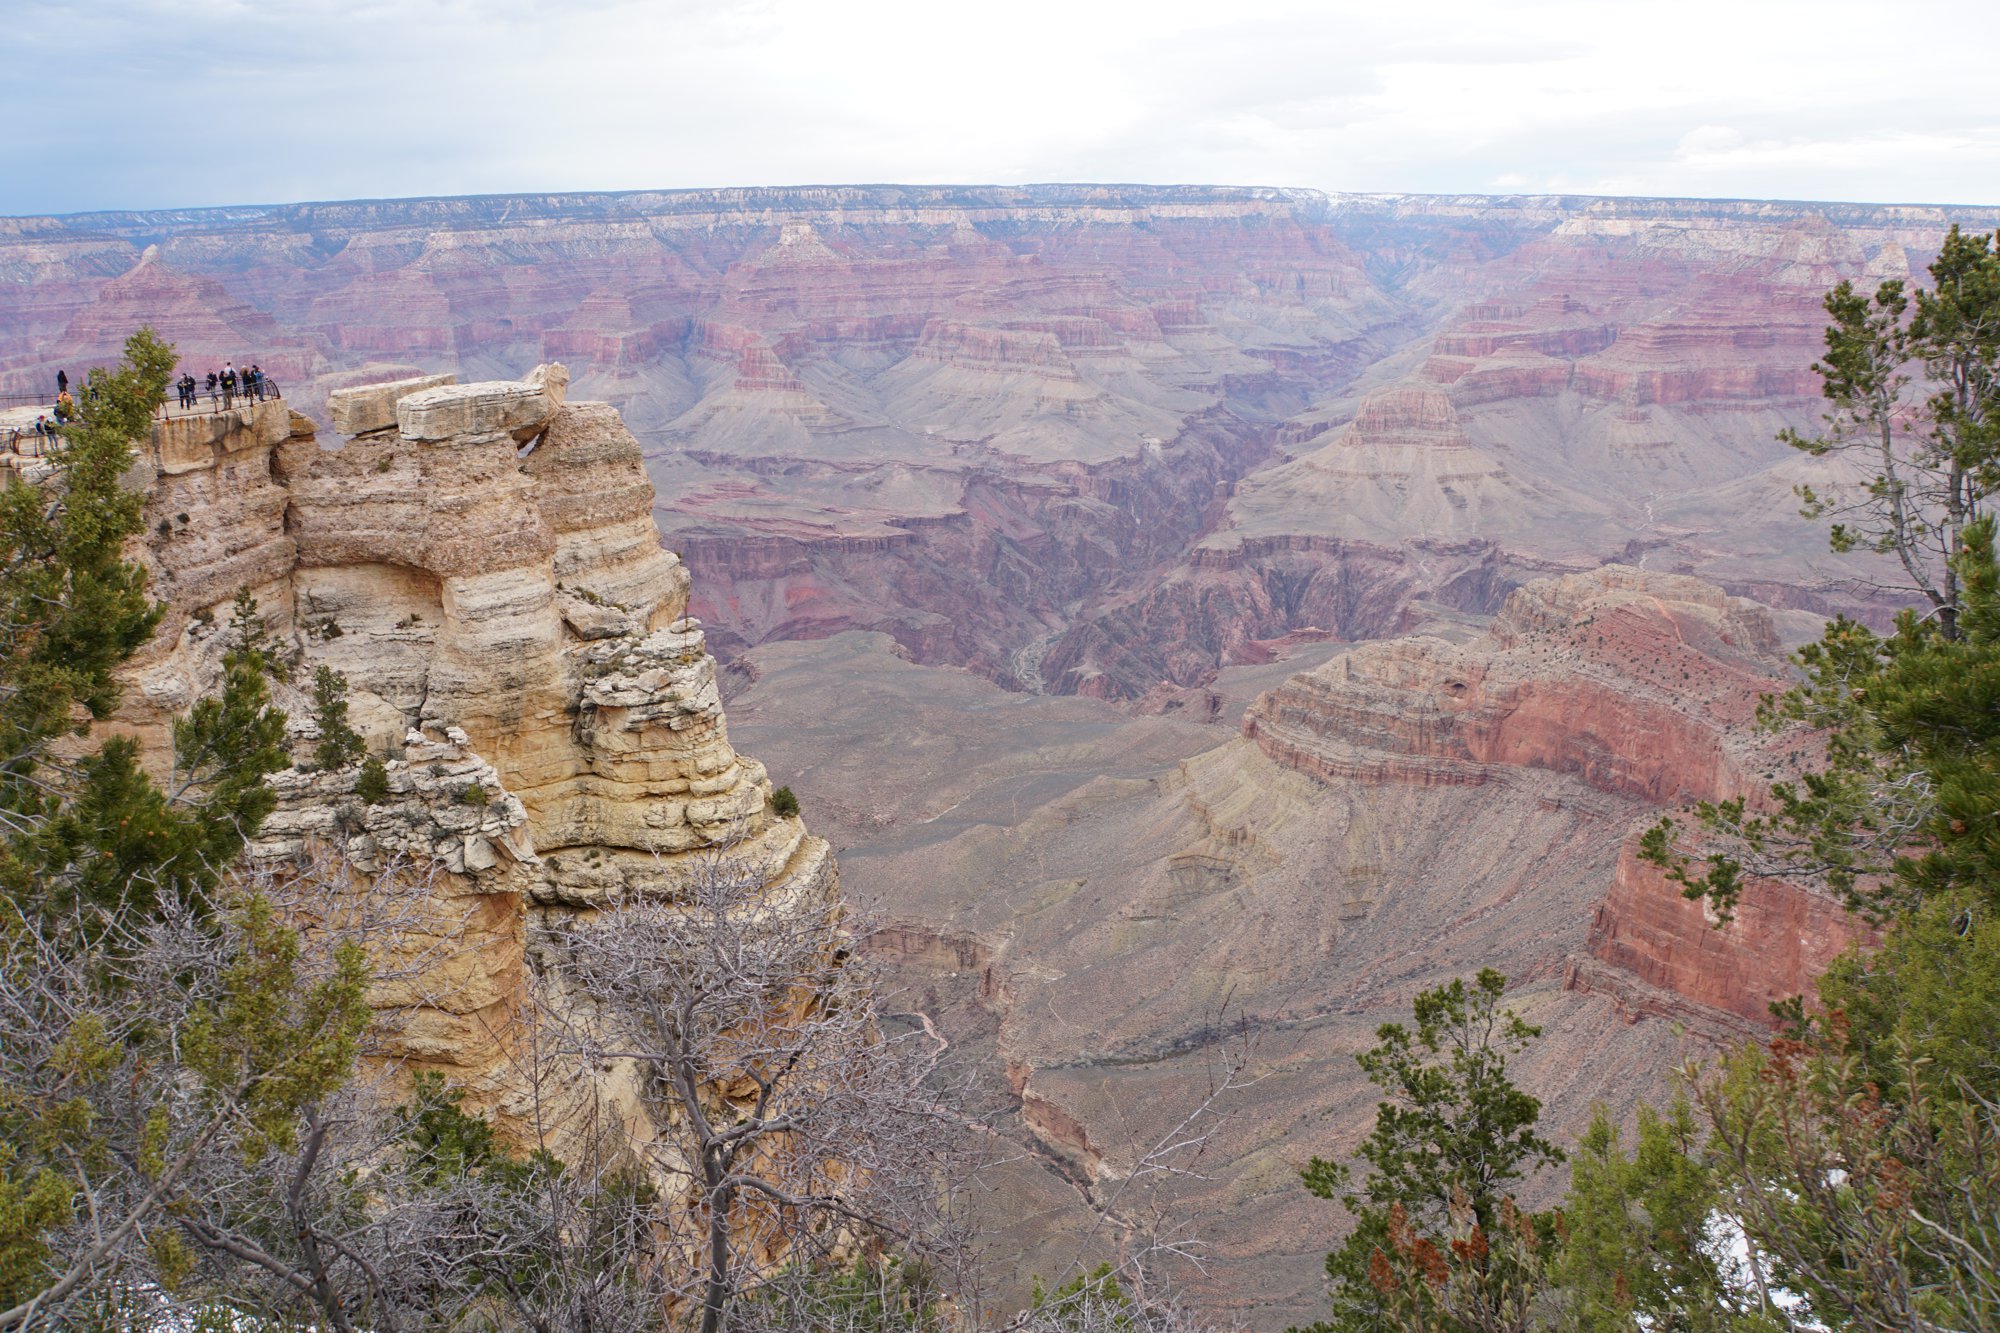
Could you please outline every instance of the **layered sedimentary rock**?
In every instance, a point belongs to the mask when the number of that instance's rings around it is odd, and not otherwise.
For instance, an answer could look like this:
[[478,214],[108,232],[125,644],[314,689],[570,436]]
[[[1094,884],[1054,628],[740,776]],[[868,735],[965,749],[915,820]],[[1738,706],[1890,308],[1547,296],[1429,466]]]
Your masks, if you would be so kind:
[[1298,1187],[1296,1171],[1312,1156],[1346,1157],[1369,1128],[1378,1098],[1351,1058],[1422,989],[1491,965],[1510,977],[1509,1002],[1546,1032],[1511,1072],[1544,1103],[1543,1132],[1570,1144],[1600,1102],[1618,1116],[1665,1094],[1665,1070],[1766,1029],[1768,1001],[1799,992],[1854,933],[1834,902],[1791,885],[1757,884],[1723,930],[1633,858],[1637,833],[1681,802],[1749,791],[1805,741],[1753,728],[1759,694],[1783,687],[1784,667],[1774,614],[1694,578],[1618,566],[1524,584],[1489,625],[1379,643],[1271,647],[1324,660],[1305,672],[1279,662],[1228,669],[1209,691],[1179,694],[1145,715],[1087,698],[1032,697],[910,662],[877,635],[761,647],[745,655],[756,681],[736,700],[738,722],[787,773],[822,827],[842,841],[844,880],[894,914],[875,947],[902,970],[914,999],[961,1051],[976,1053],[993,1113],[1041,1170],[1011,1183],[989,1224],[1017,1239],[1032,1263],[1064,1262],[1065,1225],[1123,1194],[1142,1154],[1196,1107],[1231,1058],[1247,1059],[1249,1076],[1191,1178],[1170,1189],[1213,1248],[1206,1274],[1186,1274],[1210,1308],[1274,1327],[1323,1314],[1320,1261],[1340,1219]]
[[1781,688],[1777,636],[1765,610],[1693,579],[1611,566],[1587,574],[1531,583],[1511,595],[1487,635],[1466,645],[1419,637],[1361,645],[1313,672],[1303,673],[1259,700],[1245,717],[1244,730],[1272,757],[1320,777],[1477,786],[1510,767],[1570,773],[1603,792],[1664,804],[1716,799],[1741,789],[1758,697]]
[[1609,892],[1592,914],[1588,952],[1572,959],[1566,982],[1572,989],[1596,991],[1613,997],[1628,1020],[1657,1014],[1680,1019],[1707,1009],[1758,1026],[1770,1023],[1772,1003],[1811,993],[1811,981],[1857,940],[1869,940],[1869,932],[1835,900],[1779,880],[1757,879],[1746,884],[1730,921],[1722,925],[1700,904],[1687,900],[1657,867],[1638,859],[1636,834],[1626,842]]
[[[1792,487],[1828,474],[1773,439],[1818,419],[1819,295],[1836,280],[1909,274],[1950,221],[1990,229],[1992,211],[1597,199],[1327,198],[1296,191],[1045,188],[793,190],[425,201],[0,223],[0,385],[31,389],[95,356],[151,312],[191,357],[258,359],[347,442],[332,451],[276,404],[160,428],[146,544],[170,618],[136,669],[126,722],[158,750],[167,716],[211,680],[234,590],[248,585],[308,656],[350,674],[356,724],[396,758],[389,800],[360,806],[341,774],[289,773],[270,851],[340,835],[365,856],[417,851],[442,862],[439,920],[477,924],[449,993],[388,996],[406,1053],[476,1078],[502,1055],[540,921],[636,889],[685,850],[739,837],[780,877],[818,875],[818,844],[762,807],[763,774],[728,747],[705,648],[743,655],[748,722],[896,923],[879,940],[958,1048],[987,1054],[988,1091],[1050,1168],[1018,1196],[1025,1253],[1079,1195],[1108,1200],[1146,1142],[1198,1100],[1226,1039],[1254,1036],[1260,1074],[1189,1203],[1223,1209],[1214,1291],[1261,1324],[1319,1315],[1319,1259],[1336,1218],[1297,1189],[1297,1166],[1353,1147],[1376,1101],[1350,1061],[1420,988],[1493,964],[1549,1035],[1521,1070],[1560,1138],[1600,1100],[1623,1112],[1676,1057],[1749,1031],[1848,937],[1833,904],[1784,884],[1756,884],[1725,931],[1633,857],[1635,832],[1683,799],[1754,790],[1779,757],[1745,727],[1756,693],[1776,687],[1775,622],[1685,572],[1780,607],[1861,610],[1812,566],[1824,533],[1796,519]],[[633,434],[553,381],[456,386],[558,355],[578,364],[577,390],[616,401]],[[661,524],[697,579],[656,549]],[[1287,681],[1291,653],[1327,664]]]
[[1568,963],[1568,985],[1614,994],[1628,1011],[1705,1019],[1704,1010],[1761,1024],[1772,1001],[1802,993],[1830,960],[1862,933],[1835,900],[1783,881],[1755,881],[1734,920],[1724,926],[1635,855],[1639,834],[1658,814],[1697,801],[1760,797],[1769,773],[1795,765],[1813,742],[1794,732],[1770,735],[1753,726],[1759,699],[1785,687],[1776,631],[1766,609],[1693,579],[1612,566],[1591,573],[1529,583],[1510,597],[1487,635],[1464,645],[1423,637],[1363,645],[1265,695],[1245,714],[1244,733],[1275,761],[1324,781],[1447,787],[1514,783],[1523,769],[1563,774],[1637,805],[1603,898],[1593,911],[1588,946]]
[[[337,842],[365,869],[401,860],[435,868],[416,932],[440,950],[420,977],[397,980],[378,995],[402,1060],[445,1069],[506,1116],[520,1090],[508,1070],[542,919],[670,888],[683,857],[723,848],[773,888],[832,892],[833,863],[824,842],[770,809],[765,769],[731,747],[702,628],[687,616],[688,573],[660,544],[638,445],[607,404],[565,401],[566,371],[545,364],[526,380],[457,384],[434,377],[336,392],[332,417],[352,436],[328,448],[311,422],[276,401],[158,423],[145,458],[144,561],[168,610],[158,635],[133,661],[117,726],[141,738],[150,763],[168,761],[171,719],[215,683],[237,591],[249,590],[271,632],[300,649],[299,681],[328,665],[348,679],[350,719],[374,754],[387,756],[388,796],[370,805],[356,796],[357,766],[320,773],[308,763],[272,779],[281,799],[252,852],[279,859]],[[316,736],[309,703],[295,692],[286,699],[302,760]]]
[[[1910,274],[1950,222],[1991,228],[1992,211],[1635,199],[1328,196],[1281,190],[1051,186],[757,190],[385,202],[0,221],[0,389],[40,389],[57,368],[112,355],[125,330],[150,317],[200,374],[227,356],[258,361],[309,414],[336,388],[434,370],[473,380],[538,359],[570,359],[587,394],[615,401],[647,450],[661,512],[697,579],[695,607],[719,649],[858,627],[886,631],[922,660],[968,666],[1008,685],[1128,697],[1188,686],[1288,635],[1377,638],[1460,612],[1491,614],[1519,582],[1616,560],[1693,573],[1786,606],[1869,611],[1814,568],[1822,535],[1794,516],[1790,473],[1776,431],[1816,423],[1821,293],[1836,280]],[[1448,406],[1457,423],[1445,436],[1410,431],[1384,412],[1397,402]]]

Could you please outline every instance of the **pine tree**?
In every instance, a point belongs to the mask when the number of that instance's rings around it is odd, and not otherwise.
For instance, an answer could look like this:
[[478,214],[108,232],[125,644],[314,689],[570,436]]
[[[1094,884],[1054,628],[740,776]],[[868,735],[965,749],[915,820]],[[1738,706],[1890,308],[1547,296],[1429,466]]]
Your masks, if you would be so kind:
[[[1869,300],[1844,283],[1827,296],[1829,355],[1818,368],[1835,407],[1827,436],[1790,441],[1815,453],[1866,449],[1875,478],[1832,530],[1835,550],[1870,548],[1896,557],[1922,601],[1885,636],[1842,618],[1797,656],[1806,679],[1762,710],[1766,723],[1817,728],[1827,748],[1817,768],[1771,786],[1765,814],[1739,799],[1695,808],[1705,846],[1665,820],[1646,834],[1641,853],[1727,917],[1749,879],[1768,874],[1826,888],[1887,932],[1879,950],[1854,949],[1820,978],[1814,1005],[1798,998],[1778,1008],[1786,1032],[1767,1047],[1747,1046],[1692,1082],[1706,1139],[1697,1152],[1776,1286],[1795,1294],[1823,1325],[1890,1329],[2000,1326],[2000,933],[2000,586],[1991,498],[2000,481],[2000,258],[1993,239],[1952,230],[1930,272],[1937,287],[1910,295],[1886,283]],[[1808,493],[1808,510],[1830,513],[1832,505]]]
[[1769,874],[1822,885],[1878,923],[1896,920],[1956,885],[1991,908],[2000,904],[2000,823],[1992,815],[2000,790],[1994,757],[2000,736],[2000,629],[1996,629],[1992,496],[2000,486],[2000,239],[1953,228],[1930,269],[1935,287],[1908,291],[1900,280],[1882,283],[1871,298],[1844,281],[1827,294],[1826,356],[1814,367],[1833,406],[1821,435],[1784,434],[1785,441],[1815,456],[1851,452],[1864,459],[1874,476],[1858,493],[1840,497],[1803,490],[1807,514],[1835,516],[1829,539],[1835,551],[1870,550],[1894,556],[1923,608],[1905,613],[1886,637],[1842,617],[1797,655],[1807,680],[1760,711],[1768,726],[1805,725],[1828,737],[1824,765],[1770,788],[1772,814],[1754,814],[1742,798],[1695,807],[1694,819],[1718,845],[1698,848],[1667,819],[1648,834],[1641,853],[1727,919],[1747,879]]
[[331,977],[300,972],[300,939],[257,894],[220,892],[224,877],[275,798],[262,779],[285,763],[283,715],[270,706],[266,675],[277,666],[252,602],[241,598],[220,688],[174,725],[175,769],[164,789],[145,772],[129,738],[89,746],[90,727],[118,704],[117,670],[155,630],[162,611],[147,597],[144,570],[123,555],[140,526],[141,496],[120,485],[175,366],[174,352],[143,329],[128,340],[123,366],[89,372],[86,417],[62,427],[53,478],[35,485],[11,476],[0,494],[0,1004],[9,1017],[0,1057],[0,1327],[54,1326],[128,1257],[128,1242],[159,1245],[155,1270],[164,1283],[183,1270],[178,1232],[141,1227],[229,1117],[241,1117],[245,1146],[288,1144],[307,1108],[347,1078],[366,1016],[364,959],[351,945],[330,961]]
[[1959,579],[1955,566],[1971,527],[2000,483],[2000,251],[1992,234],[1968,236],[1953,225],[1929,271],[1936,286],[1908,293],[1901,279],[1884,282],[1868,297],[1843,280],[1825,297],[1827,355],[1815,366],[1832,407],[1823,433],[1809,436],[1788,430],[1780,438],[1813,456],[1853,452],[1874,475],[1857,494],[1822,494],[1800,487],[1807,517],[1835,516],[1829,540],[1834,551],[1870,550],[1894,556],[1908,580],[1907,590],[1924,598],[1946,638],[1957,637]]
[[1679,1096],[1664,1113],[1643,1105],[1639,1109],[1633,1155],[1626,1158],[1618,1129],[1600,1106],[1571,1157],[1572,1183],[1562,1205],[1562,1245],[1551,1275],[1560,1327],[1580,1333],[1625,1333],[1637,1327],[1680,1333],[1777,1333],[1785,1324],[1765,1310],[1754,1286],[1733,1280],[1720,1257],[1727,1249],[1718,1229],[1726,1202],[1718,1173],[1708,1159],[1702,1130],[1688,1099]]
[[1694,820],[1719,846],[1704,850],[1687,846],[1670,817],[1649,830],[1640,848],[1692,897],[1706,897],[1725,917],[1733,910],[1747,878],[1771,874],[1823,885],[1878,923],[1903,919],[1940,898],[1989,914],[2000,906],[2000,722],[2000,571],[1994,562],[1994,517],[1985,514],[1968,525],[1954,567],[1958,606],[1954,631],[1907,611],[1888,637],[1841,618],[1797,655],[1807,680],[1760,710],[1768,726],[1805,725],[1825,734],[1827,755],[1821,767],[1770,787],[1772,814],[1752,814],[1743,798],[1695,807]]
[[123,559],[124,541],[140,529],[141,498],[118,485],[132,458],[132,441],[145,436],[174,364],[173,351],[143,329],[127,342],[125,363],[117,372],[91,371],[90,384],[96,391],[89,419],[63,427],[49,457],[59,471],[52,482],[34,486],[11,474],[0,492],[0,702],[0,809],[15,827],[40,819],[53,798],[43,777],[49,743],[107,715],[118,699],[113,671],[151,635],[161,613],[145,594],[143,569]]
[[314,753],[315,761],[321,769],[337,769],[345,767],[361,757],[365,750],[365,743],[348,722],[347,683],[345,676],[322,664],[315,671],[313,684],[314,720],[319,730],[319,738]]

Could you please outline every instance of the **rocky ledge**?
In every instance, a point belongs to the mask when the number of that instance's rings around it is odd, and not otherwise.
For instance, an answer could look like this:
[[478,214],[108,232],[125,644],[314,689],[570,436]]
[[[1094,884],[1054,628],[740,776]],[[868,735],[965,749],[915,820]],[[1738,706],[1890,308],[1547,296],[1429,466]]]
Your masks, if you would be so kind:
[[437,953],[420,978],[377,987],[394,1060],[443,1069],[504,1116],[514,1092],[508,1080],[533,979],[536,934],[550,914],[576,914],[625,896],[670,893],[688,858],[723,852],[753,869],[771,893],[834,893],[836,868],[825,843],[772,809],[765,768],[732,749],[703,632],[686,614],[689,579],[677,556],[661,548],[638,445],[608,405],[567,402],[565,368],[544,364],[523,380],[460,385],[441,375],[337,391],[329,406],[343,438],[323,442],[314,423],[275,402],[158,423],[132,480],[144,488],[146,529],[136,551],[168,609],[156,638],[133,659],[115,729],[136,736],[150,765],[170,764],[172,719],[218,681],[234,596],[247,589],[269,631],[298,650],[300,682],[325,665],[347,677],[350,721],[385,768],[388,791],[367,802],[357,790],[360,766],[314,770],[311,703],[296,686],[284,692],[298,765],[272,779],[281,800],[252,853],[278,862],[335,843],[365,872],[401,860],[430,868],[413,936]]

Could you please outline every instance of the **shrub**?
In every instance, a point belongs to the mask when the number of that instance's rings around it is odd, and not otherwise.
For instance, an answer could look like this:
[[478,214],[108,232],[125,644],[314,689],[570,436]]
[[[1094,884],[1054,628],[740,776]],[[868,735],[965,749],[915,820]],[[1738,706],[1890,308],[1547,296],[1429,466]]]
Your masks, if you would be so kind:
[[348,723],[347,680],[342,674],[322,665],[315,672],[313,684],[314,720],[319,729],[320,738],[314,752],[315,761],[321,769],[335,769],[347,766],[364,753],[364,742]]
[[385,800],[389,794],[386,767],[378,757],[370,756],[363,763],[356,785],[356,794],[366,805],[373,806]]

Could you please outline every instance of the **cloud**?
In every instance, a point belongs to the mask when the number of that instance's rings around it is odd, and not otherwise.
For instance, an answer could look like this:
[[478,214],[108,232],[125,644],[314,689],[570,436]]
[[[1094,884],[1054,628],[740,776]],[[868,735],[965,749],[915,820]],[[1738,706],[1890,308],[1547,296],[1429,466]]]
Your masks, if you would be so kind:
[[[1990,52],[2000,48],[2000,8],[1948,0],[1905,0],[1888,30],[1880,9],[1846,0],[1589,4],[1560,0],[1435,0],[1397,7],[1355,0],[1016,0],[1004,7],[943,6],[923,0],[98,0],[16,0],[0,53],[46,95],[16,98],[0,161],[8,213],[450,193],[860,181],[959,182],[1077,179],[1230,182],[1396,191],[1532,189],[1992,202],[2000,195],[2000,104],[1988,92]],[[1922,46],[1921,63],[1883,54]]]

